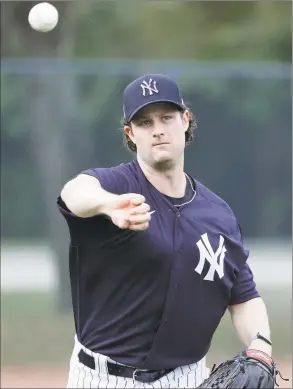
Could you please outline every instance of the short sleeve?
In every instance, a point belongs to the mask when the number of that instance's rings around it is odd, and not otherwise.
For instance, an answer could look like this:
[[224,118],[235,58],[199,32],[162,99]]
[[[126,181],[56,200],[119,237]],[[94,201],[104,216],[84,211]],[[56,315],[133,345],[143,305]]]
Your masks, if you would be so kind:
[[246,262],[243,267],[237,275],[236,280],[231,290],[231,295],[229,305],[239,304],[250,300],[254,298],[260,297],[260,296],[257,290],[252,271]]
[[62,199],[60,195],[57,197],[57,201],[56,203],[58,208],[61,213],[65,218],[69,216],[72,217],[77,218],[77,216],[69,210],[65,203]]
[[238,263],[243,263],[243,266],[241,266],[233,286],[231,290],[231,295],[229,305],[239,304],[260,296],[256,288],[253,273],[247,262],[249,254],[249,250],[245,249],[243,242],[243,239],[241,227],[238,221],[236,219],[236,232],[235,237],[239,249],[236,251],[241,258],[240,262],[237,257]]
[[84,174],[92,176],[98,179],[103,189],[109,192],[117,194],[121,194],[128,193],[134,190],[130,188],[133,184],[133,179],[130,173],[124,170],[122,164],[113,168],[99,168],[89,169],[81,172],[80,174]]

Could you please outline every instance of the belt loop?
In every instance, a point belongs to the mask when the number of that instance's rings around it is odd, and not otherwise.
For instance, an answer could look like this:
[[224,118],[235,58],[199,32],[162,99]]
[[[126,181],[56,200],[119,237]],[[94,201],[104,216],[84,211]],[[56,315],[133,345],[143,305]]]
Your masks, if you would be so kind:
[[135,382],[136,378],[136,374],[138,370],[139,369],[135,369],[133,373],[133,379]]

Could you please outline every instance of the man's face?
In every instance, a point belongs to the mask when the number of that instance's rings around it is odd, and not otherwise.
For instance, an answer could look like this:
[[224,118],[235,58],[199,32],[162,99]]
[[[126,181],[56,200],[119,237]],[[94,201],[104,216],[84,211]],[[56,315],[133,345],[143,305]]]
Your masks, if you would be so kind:
[[183,155],[185,144],[185,134],[189,125],[189,115],[187,111],[183,113],[179,111],[177,107],[170,103],[153,103],[138,112],[133,119],[130,127],[125,126],[124,130],[136,146],[137,150],[137,155],[146,163],[154,168],[163,170],[175,164]]

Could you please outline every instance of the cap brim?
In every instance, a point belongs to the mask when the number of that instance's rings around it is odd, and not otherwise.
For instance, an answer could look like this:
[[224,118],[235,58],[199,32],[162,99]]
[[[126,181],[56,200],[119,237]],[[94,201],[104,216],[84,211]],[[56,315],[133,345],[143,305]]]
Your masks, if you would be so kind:
[[172,100],[160,99],[156,99],[158,100],[153,100],[146,103],[140,106],[134,110],[128,118],[126,118],[129,122],[133,119],[134,115],[138,113],[141,109],[145,108],[145,107],[154,103],[164,102],[171,103],[181,108],[181,109],[185,109],[185,107],[184,105],[179,103]]

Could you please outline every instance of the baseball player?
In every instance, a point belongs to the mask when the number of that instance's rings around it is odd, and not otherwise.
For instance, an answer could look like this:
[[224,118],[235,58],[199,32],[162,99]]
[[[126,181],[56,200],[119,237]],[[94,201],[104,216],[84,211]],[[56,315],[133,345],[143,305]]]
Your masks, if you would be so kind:
[[58,206],[68,225],[71,240],[69,259],[73,309],[76,333],[67,388],[196,388],[210,375],[205,361],[214,334],[225,312],[229,310],[233,324],[246,350],[254,350],[270,359],[271,353],[270,329],[265,306],[256,288],[252,272],[247,263],[248,251],[244,250],[239,223],[228,204],[184,170],[184,150],[193,137],[195,119],[185,103],[175,81],[166,75],[150,74],[136,79],[125,88],[123,96],[124,141],[136,157],[131,162],[108,168],[95,168],[84,171],[65,184],[57,201]]

